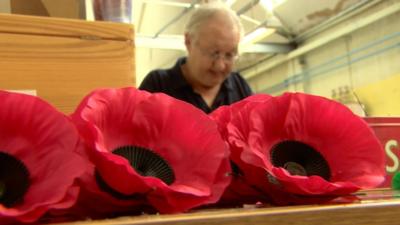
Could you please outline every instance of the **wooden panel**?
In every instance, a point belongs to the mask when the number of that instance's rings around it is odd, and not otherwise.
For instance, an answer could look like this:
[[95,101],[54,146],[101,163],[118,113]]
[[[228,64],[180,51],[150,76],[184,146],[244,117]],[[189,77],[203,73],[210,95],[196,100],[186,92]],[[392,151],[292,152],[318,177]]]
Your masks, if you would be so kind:
[[53,36],[75,37],[79,38],[84,37],[94,37],[103,39],[120,40],[124,41],[129,40],[133,41],[134,37],[133,27],[127,24],[108,22],[98,22],[69,19],[53,18],[34,16],[15,15],[5,14],[0,14],[0,33],[34,34],[40,35]]
[[[10,89],[14,90],[25,89],[36,90],[38,95],[66,113],[72,112],[83,97],[95,88],[106,87],[122,87],[135,85],[135,71],[133,38],[125,39],[121,32],[123,26],[126,30],[132,30],[131,26],[126,24],[108,23],[105,27],[103,22],[87,22],[67,19],[63,20],[50,18],[11,16],[0,16],[0,89]],[[104,31],[104,34],[118,34],[116,39],[86,38],[79,38],[70,28],[70,24],[78,30],[89,29],[88,34]],[[24,27],[38,33],[12,33],[18,29],[22,31]],[[29,17],[44,22],[41,24],[29,23]],[[10,28],[16,20],[21,26],[17,29]],[[48,35],[58,33],[70,34],[66,36],[58,35]],[[9,27],[10,32],[3,32]]]
[[[84,1],[80,0],[56,0],[58,1],[50,0],[41,0],[41,1],[47,10],[49,15],[49,16],[53,17],[70,18],[76,18],[80,19],[84,18],[83,12],[85,7],[83,7],[85,0]],[[26,5],[26,0],[25,3]]]
[[396,199],[399,193],[388,190],[372,190],[362,198],[362,200],[355,203],[300,206],[279,207],[257,208],[246,208],[205,210],[201,210],[197,212],[173,215],[145,215],[93,221],[83,221],[58,224],[59,225],[160,225],[257,225],[338,225],[390,225],[399,224],[400,216],[400,199]]
[[46,9],[42,3],[41,0],[30,0],[28,4],[27,3],[25,0],[8,0],[6,1],[10,1],[12,10],[13,13],[20,14],[35,15],[39,15],[48,16],[48,13]]

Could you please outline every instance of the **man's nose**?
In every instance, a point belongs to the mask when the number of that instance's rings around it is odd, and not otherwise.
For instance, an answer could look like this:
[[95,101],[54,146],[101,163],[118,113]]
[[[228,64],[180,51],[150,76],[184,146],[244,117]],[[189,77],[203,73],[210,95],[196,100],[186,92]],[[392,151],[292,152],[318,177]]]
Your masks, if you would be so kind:
[[219,70],[217,71],[222,71],[226,69],[227,65],[225,61],[224,57],[218,57],[218,58],[214,60],[214,69]]

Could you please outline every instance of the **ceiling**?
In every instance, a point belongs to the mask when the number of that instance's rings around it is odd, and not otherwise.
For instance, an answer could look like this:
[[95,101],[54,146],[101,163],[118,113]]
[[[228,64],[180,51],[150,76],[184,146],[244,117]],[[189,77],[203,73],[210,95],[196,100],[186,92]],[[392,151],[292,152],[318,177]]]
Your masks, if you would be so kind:
[[[243,47],[241,56],[236,65],[236,69],[240,71],[250,67],[259,62],[264,61],[278,54],[286,54],[297,47],[296,46],[322,29],[324,24],[325,26],[340,17],[349,13],[354,10],[372,2],[374,2],[370,0],[253,0],[235,0],[231,7],[237,12],[241,19],[247,34],[262,26],[275,29],[275,32],[263,38],[250,46]],[[152,64],[150,68],[160,68],[172,65],[176,58],[185,54],[182,35],[184,26],[196,6],[213,0],[134,0],[134,21],[136,32],[136,46],[142,51],[151,51],[152,59]],[[273,9],[270,12],[271,4]],[[228,3],[232,1],[226,0]]]
[[[325,31],[346,18],[385,0],[235,0],[218,0],[224,1],[228,4],[232,3],[231,7],[240,17],[245,29],[245,33],[248,34],[260,27],[266,27],[275,30],[272,34],[262,38],[250,45],[243,45],[239,48],[241,53],[235,69],[244,73],[256,73],[254,65],[267,64],[280,56],[289,56],[302,50],[302,44],[316,37],[318,33]],[[198,5],[217,0],[73,0],[63,0],[73,2],[79,5],[85,5],[85,19],[94,20],[93,14],[97,15],[96,6],[93,13],[93,2],[103,4],[105,12],[116,3],[121,7],[119,12],[127,12],[122,16],[130,19],[126,21],[118,21],[131,23],[132,13],[134,18],[133,22],[135,30],[136,56],[136,75],[138,84],[149,71],[156,68],[166,68],[172,66],[178,57],[184,56],[186,53],[182,34],[185,25],[193,11]],[[31,3],[45,2],[47,6],[54,0],[38,0]],[[17,0],[21,2],[25,0]]]

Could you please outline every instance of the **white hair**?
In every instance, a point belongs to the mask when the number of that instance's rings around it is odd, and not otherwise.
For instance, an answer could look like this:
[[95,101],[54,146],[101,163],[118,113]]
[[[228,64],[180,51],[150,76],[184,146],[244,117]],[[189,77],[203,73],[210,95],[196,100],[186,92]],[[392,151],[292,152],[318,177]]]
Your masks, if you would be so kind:
[[196,8],[185,27],[185,32],[191,36],[196,36],[199,29],[203,23],[208,21],[211,18],[218,14],[223,14],[235,25],[239,32],[242,38],[244,31],[243,26],[241,22],[239,17],[235,11],[231,9],[225,4],[221,2],[213,2],[211,3],[204,4],[197,8]]

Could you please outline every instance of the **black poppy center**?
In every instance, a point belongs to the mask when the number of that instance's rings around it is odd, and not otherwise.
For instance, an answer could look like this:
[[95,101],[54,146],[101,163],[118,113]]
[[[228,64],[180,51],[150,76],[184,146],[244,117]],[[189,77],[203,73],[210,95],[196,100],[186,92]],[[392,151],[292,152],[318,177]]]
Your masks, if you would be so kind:
[[232,176],[236,177],[243,176],[243,173],[239,166],[231,160],[230,159],[230,163],[232,174]]
[[271,163],[276,167],[281,167],[286,169],[290,174],[294,175],[309,176],[316,175],[321,177],[328,181],[330,180],[331,174],[330,170],[329,165],[322,155],[312,147],[308,145],[298,141],[284,141],[279,143],[272,147],[271,153]]
[[6,207],[11,207],[23,200],[23,198],[28,189],[30,185],[29,172],[27,168],[22,161],[7,153],[0,152],[0,204],[2,204]]
[[119,155],[127,159],[136,172],[143,176],[149,176],[158,178],[168,185],[172,184],[175,180],[174,172],[168,162],[162,157],[153,151],[145,148],[133,146],[124,146],[114,150],[113,154]]
[[[164,182],[169,185],[175,181],[175,176],[173,171],[171,167],[166,160],[153,151],[144,148],[132,146],[124,146],[114,150],[112,153],[121,156],[125,158],[129,161],[131,166],[142,176],[150,176],[158,178]],[[138,200],[145,196],[138,194],[127,195],[117,191],[107,184],[101,176],[100,172],[96,170],[95,175],[96,180],[100,188],[110,194],[115,198],[127,200],[134,199]]]

